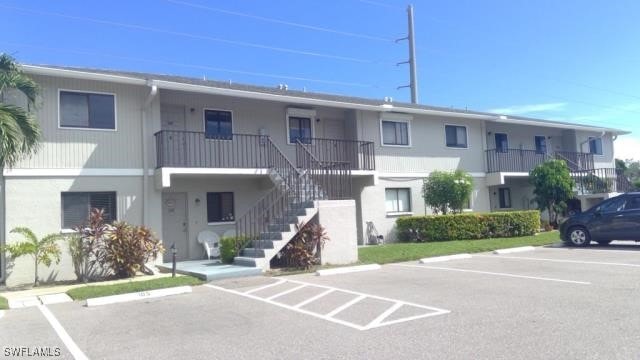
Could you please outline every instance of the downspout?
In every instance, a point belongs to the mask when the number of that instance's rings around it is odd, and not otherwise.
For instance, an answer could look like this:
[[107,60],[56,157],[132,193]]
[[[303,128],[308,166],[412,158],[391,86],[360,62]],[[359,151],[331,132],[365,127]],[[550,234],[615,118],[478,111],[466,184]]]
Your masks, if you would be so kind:
[[148,145],[147,126],[146,126],[148,114],[150,110],[150,105],[157,95],[158,90],[156,85],[152,80],[148,80],[146,85],[150,87],[150,91],[143,105],[142,110],[141,132],[142,140],[142,157],[143,179],[142,189],[143,195],[142,208],[143,224],[148,227],[148,216],[147,212],[148,196]]

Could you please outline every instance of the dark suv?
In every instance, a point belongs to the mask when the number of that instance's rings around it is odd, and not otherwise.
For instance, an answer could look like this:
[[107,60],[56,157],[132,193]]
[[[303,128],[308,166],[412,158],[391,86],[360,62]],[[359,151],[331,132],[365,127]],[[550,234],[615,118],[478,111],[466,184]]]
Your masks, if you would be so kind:
[[597,242],[602,245],[608,244],[614,240],[633,240],[640,241],[640,192],[634,192],[617,196],[606,200],[584,212],[573,216],[560,224],[560,233],[564,242],[574,246],[588,246],[592,240]]

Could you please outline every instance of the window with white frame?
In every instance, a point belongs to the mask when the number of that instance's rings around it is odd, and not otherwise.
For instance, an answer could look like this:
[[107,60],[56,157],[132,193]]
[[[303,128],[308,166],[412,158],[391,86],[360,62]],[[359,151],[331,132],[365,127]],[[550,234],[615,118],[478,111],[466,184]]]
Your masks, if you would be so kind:
[[117,220],[116,192],[61,192],[61,199],[62,229],[71,229],[77,226],[83,225],[89,217],[91,209],[97,208],[103,210],[103,218],[105,222],[109,223]]
[[235,221],[234,204],[234,196],[233,192],[207,192],[207,219],[208,223],[229,222]]
[[446,146],[456,148],[468,148],[467,134],[467,130],[466,126],[449,125],[445,125]]
[[307,109],[288,108],[287,111],[287,139],[289,144],[295,144],[299,141],[304,144],[310,144],[313,136],[313,121],[315,118],[316,114],[315,110]]
[[411,211],[411,203],[410,188],[386,188],[385,191],[385,207],[387,213],[402,213]]
[[599,155],[603,155],[602,140],[602,138],[596,137],[589,137],[589,152],[592,154]]
[[500,188],[499,191],[499,207],[502,208],[510,208],[512,207],[511,200],[511,192],[509,188]]
[[381,123],[382,145],[401,146],[410,146],[410,137],[409,130],[410,132],[409,122],[407,121],[384,119],[380,121]]
[[232,139],[232,115],[231,111],[219,110],[205,109],[204,112],[205,134],[206,138],[219,139]]
[[69,91],[60,91],[59,96],[59,126],[62,128],[77,128],[116,130],[115,109],[115,95],[111,94]]

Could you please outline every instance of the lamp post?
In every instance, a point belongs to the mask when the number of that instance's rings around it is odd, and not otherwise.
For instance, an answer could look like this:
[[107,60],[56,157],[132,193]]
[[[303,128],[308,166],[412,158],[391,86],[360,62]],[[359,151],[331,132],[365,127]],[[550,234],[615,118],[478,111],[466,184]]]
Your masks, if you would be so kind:
[[175,243],[173,243],[170,248],[172,255],[172,277],[175,277],[176,275],[176,258],[177,250],[175,246]]

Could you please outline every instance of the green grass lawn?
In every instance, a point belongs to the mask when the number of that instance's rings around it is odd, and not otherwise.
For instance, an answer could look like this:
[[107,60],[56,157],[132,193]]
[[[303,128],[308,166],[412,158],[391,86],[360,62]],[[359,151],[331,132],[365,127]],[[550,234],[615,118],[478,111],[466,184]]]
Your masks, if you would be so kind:
[[178,276],[174,278],[170,277],[166,277],[143,281],[134,281],[123,283],[107,285],[89,285],[72,289],[66,292],[73,300],[83,300],[91,298],[128,293],[145,291],[157,289],[166,288],[189,285],[199,285],[205,282],[192,276]]
[[491,251],[497,249],[531,245],[532,246],[537,246],[555,243],[560,241],[559,232],[553,231],[533,236],[529,236],[509,238],[482,239],[476,240],[462,240],[424,243],[397,243],[385,245],[359,248],[359,261],[363,263],[377,263],[379,264],[415,260],[428,257],[463,253],[470,253]]
[[8,304],[8,303],[7,299],[1,296],[0,297],[0,310],[9,309]]

